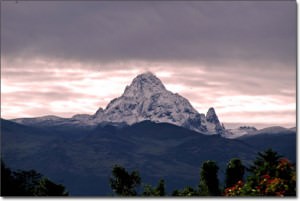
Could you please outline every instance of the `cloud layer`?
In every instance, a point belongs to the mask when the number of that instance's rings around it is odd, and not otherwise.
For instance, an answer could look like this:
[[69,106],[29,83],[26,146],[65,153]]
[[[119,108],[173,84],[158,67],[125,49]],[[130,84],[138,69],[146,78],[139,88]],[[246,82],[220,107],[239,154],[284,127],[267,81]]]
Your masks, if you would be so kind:
[[72,2],[5,2],[3,16],[3,40],[2,46],[5,54],[15,56],[35,56],[77,60],[82,60],[99,62],[120,60],[175,61],[179,60],[204,62],[212,65],[243,61],[250,62],[254,60],[270,61],[294,64],[296,45],[296,2],[277,2]]
[[295,123],[296,97],[296,3],[291,1],[251,2],[247,1],[209,2],[176,2],[66,2],[21,2],[3,2],[1,52],[2,117],[10,118],[54,114],[64,116],[71,116],[76,113],[94,113],[99,106],[105,107],[109,100],[118,96],[137,74],[149,70],[155,73],[171,91],[178,92],[190,100],[194,107],[204,113],[210,106],[214,106],[223,121],[236,121],[242,119],[246,122],[257,121]]

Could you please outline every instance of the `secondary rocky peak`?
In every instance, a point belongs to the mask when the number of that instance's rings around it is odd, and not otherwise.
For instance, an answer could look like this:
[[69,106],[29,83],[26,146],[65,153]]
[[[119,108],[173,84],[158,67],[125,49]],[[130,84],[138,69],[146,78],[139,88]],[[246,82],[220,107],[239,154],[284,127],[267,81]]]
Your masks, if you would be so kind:
[[219,123],[219,121],[214,108],[212,107],[210,108],[209,109],[206,115],[206,119],[208,122],[215,123]]
[[222,134],[224,133],[225,129],[226,128],[222,125],[221,124],[219,120],[217,115],[216,114],[215,110],[212,106],[208,111],[205,118],[208,124],[212,124],[214,125],[214,129],[212,130],[216,131],[216,133],[221,135]]
[[146,96],[150,94],[159,93],[160,93],[166,90],[166,89],[160,79],[156,77],[153,73],[149,72],[148,72],[141,74],[134,78],[132,82],[129,86],[127,86],[123,95],[124,96],[131,96],[142,95]]

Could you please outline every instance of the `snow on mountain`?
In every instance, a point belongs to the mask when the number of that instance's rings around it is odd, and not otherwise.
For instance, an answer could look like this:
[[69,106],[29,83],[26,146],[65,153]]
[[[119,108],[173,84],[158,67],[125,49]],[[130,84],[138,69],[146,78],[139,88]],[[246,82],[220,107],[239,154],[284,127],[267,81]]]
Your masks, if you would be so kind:
[[295,133],[296,131],[296,129],[295,128],[291,129],[283,128],[285,127],[275,126],[269,127],[257,130],[255,127],[249,126],[241,126],[241,127],[234,129],[226,129],[224,133],[221,134],[223,137],[231,139],[238,138],[244,136],[253,136],[261,134],[286,134]]
[[[192,106],[187,99],[179,95],[179,94],[168,91],[160,80],[155,75],[148,71],[147,73],[141,74],[134,78],[131,84],[125,88],[124,93],[119,97],[112,100],[105,109],[99,108],[97,112],[93,115],[75,115],[63,123],[82,125],[97,125],[101,123],[122,124],[126,123],[126,124],[131,125],[135,123],[147,120],[158,123],[168,123],[183,127],[205,134],[222,134],[225,132],[225,128],[221,124],[213,108],[209,109],[206,115],[198,113]],[[16,119],[15,122],[26,123],[23,119]],[[42,117],[42,119],[36,118],[37,122],[43,121],[46,117]],[[63,118],[55,119],[54,117],[53,121],[59,121],[60,123]]]
[[54,122],[63,121],[67,119],[65,118],[64,118],[52,115],[48,115],[46,116],[39,117],[33,118],[24,118],[14,119],[13,121],[20,124],[31,125],[37,124],[41,124],[41,125],[49,123],[50,124]]
[[191,105],[188,100],[178,94],[175,94],[167,90],[161,81],[156,76],[149,72],[147,72],[136,77],[129,86],[127,86],[122,96],[111,101],[105,109],[95,114],[94,122],[124,122],[130,125],[141,121],[148,120],[158,123],[162,122],[174,124],[180,126],[199,132],[207,134],[218,134],[218,132],[214,129],[207,130],[210,128],[219,127],[214,125],[215,122],[208,122],[204,114],[199,114]]
[[257,130],[255,127],[249,126],[240,126],[240,127],[233,129],[226,129],[222,136],[226,138],[232,139],[240,137],[246,135],[254,134],[258,131]]

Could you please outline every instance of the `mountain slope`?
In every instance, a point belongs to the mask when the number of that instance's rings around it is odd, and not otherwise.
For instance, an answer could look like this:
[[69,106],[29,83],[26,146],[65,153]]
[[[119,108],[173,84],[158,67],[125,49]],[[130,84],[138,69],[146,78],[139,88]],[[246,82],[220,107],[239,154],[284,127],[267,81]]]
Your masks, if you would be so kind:
[[150,73],[146,73],[138,76],[132,81],[131,85],[126,87],[124,94],[122,96],[111,101],[103,112],[97,115],[95,118],[97,122],[101,122],[105,121],[110,122],[125,122],[130,125],[140,121],[149,120],[155,122],[164,122],[186,127],[198,131],[205,131],[201,123],[201,116],[191,105],[188,100],[177,94],[174,94],[166,89],[157,77]]
[[295,131],[291,131],[291,130],[280,127],[272,127],[268,128],[262,129],[255,134],[244,135],[244,136],[237,138],[237,139],[246,143],[258,150],[265,150],[271,148],[279,151],[279,153],[286,157],[295,162],[296,160],[296,152],[297,136]]
[[[263,140],[258,147],[254,140],[234,139],[226,139],[216,135],[202,135],[188,129],[166,123],[154,123],[150,121],[145,121],[125,127],[119,127],[108,125],[99,125],[91,130],[86,130],[79,136],[66,138],[62,138],[49,127],[46,135],[43,130],[6,121],[2,121],[2,157],[10,167],[18,169],[35,169],[47,176],[54,181],[64,184],[70,191],[71,195],[109,195],[111,191],[108,184],[113,165],[119,164],[130,170],[138,169],[144,182],[155,185],[160,178],[166,179],[167,191],[189,185],[197,186],[199,179],[200,166],[204,160],[216,160],[220,168],[219,175],[221,181],[223,181],[226,164],[232,157],[237,157],[243,160],[244,164],[248,164],[255,156],[258,151],[263,151]],[[295,139],[290,135],[286,135],[286,141],[268,140],[268,146],[285,149],[285,152],[296,153],[296,145],[290,141]],[[276,149],[280,154],[284,154],[282,150]],[[284,143],[289,143],[284,146],[277,146]]]
[[283,127],[278,126],[274,126],[261,129],[257,130],[255,127],[247,126],[241,126],[241,127],[234,129],[226,129],[221,135],[226,138],[229,139],[237,139],[237,138],[241,139],[245,137],[247,138],[248,137],[252,136],[268,134],[268,135],[273,134],[277,134],[281,135],[286,134],[293,134],[297,132],[296,128],[292,128],[288,129]]

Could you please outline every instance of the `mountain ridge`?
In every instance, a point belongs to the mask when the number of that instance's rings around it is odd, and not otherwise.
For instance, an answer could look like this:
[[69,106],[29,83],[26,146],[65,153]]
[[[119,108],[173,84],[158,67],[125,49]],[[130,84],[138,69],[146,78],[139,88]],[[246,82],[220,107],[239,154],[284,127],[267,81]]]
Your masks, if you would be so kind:
[[71,133],[78,129],[71,127],[63,133],[57,133],[54,127],[37,129],[33,126],[25,126],[1,119],[2,155],[4,161],[13,168],[28,169],[34,169],[46,175],[51,179],[65,185],[72,195],[90,196],[95,195],[109,195],[111,192],[107,183],[113,164],[119,164],[126,168],[140,170],[144,182],[154,185],[161,178],[165,178],[168,189],[182,188],[187,184],[198,185],[199,179],[199,168],[204,160],[215,160],[220,168],[219,178],[223,178],[227,162],[232,158],[240,158],[245,165],[249,165],[258,151],[263,151],[270,147],[292,160],[296,161],[296,133],[286,134],[266,134],[244,137],[236,139],[225,139],[218,135],[199,135],[194,131],[168,123],[156,123],[149,121],[145,121],[121,128],[110,125],[99,125],[95,128],[90,130],[83,130],[77,137]]
[[152,72],[146,72],[135,77],[132,81],[130,85],[126,87],[123,94],[119,97],[113,99],[104,109],[100,107],[93,115],[81,114],[77,114],[70,118],[64,118],[53,116],[48,116],[33,118],[23,118],[13,119],[15,122],[27,125],[42,124],[66,125],[83,126],[88,126],[93,127],[101,123],[124,124],[131,125],[142,121],[149,120],[158,123],[162,122],[169,123],[186,128],[204,134],[213,135],[215,134],[220,135],[225,132],[225,127],[221,125],[214,108],[209,108],[207,114],[200,113],[195,109],[193,107],[187,99],[177,93],[173,93],[167,90],[159,78],[157,78]]
[[[17,123],[39,127],[49,127],[53,126],[62,127],[75,127],[79,129],[86,128],[92,129],[98,125],[110,125],[122,127],[132,125],[136,123],[148,120],[157,123],[168,123],[192,130],[202,134],[211,135],[219,135],[225,138],[232,139],[238,138],[244,136],[261,134],[266,133],[286,133],[285,128],[277,127],[268,128],[269,130],[256,129],[255,127],[243,126],[236,128],[226,129],[223,123],[221,123],[214,108],[210,107],[206,114],[198,112],[187,99],[177,93],[173,93],[165,87],[160,79],[150,72],[146,72],[135,77],[130,84],[126,86],[122,95],[111,100],[104,109],[100,107],[93,115],[85,114],[75,114],[70,118],[66,118],[50,115],[33,118],[20,118],[11,120]],[[296,131],[295,127],[292,131]]]

